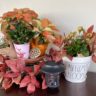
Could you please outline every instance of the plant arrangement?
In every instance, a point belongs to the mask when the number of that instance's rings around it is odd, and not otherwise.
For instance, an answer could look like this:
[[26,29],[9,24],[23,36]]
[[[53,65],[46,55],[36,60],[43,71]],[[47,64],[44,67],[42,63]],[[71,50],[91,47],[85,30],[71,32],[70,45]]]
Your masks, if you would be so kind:
[[[34,12],[34,11],[27,8],[22,8],[24,9],[14,9],[13,11],[7,12],[4,14],[3,14],[1,23],[2,27],[2,31],[7,39],[12,42],[18,44],[22,44],[26,43],[30,41],[31,48],[33,48],[37,47],[44,51],[47,48],[43,49],[43,44],[48,45],[49,43],[53,43],[59,46],[59,41],[61,45],[61,39],[59,39],[63,36],[61,36],[59,31],[54,24],[49,21],[49,20],[45,18],[43,19],[39,19],[37,13]],[[45,77],[46,76],[42,75],[41,76],[42,81],[40,85],[40,83],[37,78],[36,78],[40,71],[41,66],[45,65],[44,64],[44,60],[41,61],[43,62],[39,62],[35,61],[39,64],[38,65],[34,65],[34,71],[31,66],[26,66],[24,58],[23,59],[24,54],[19,53],[20,57],[16,59],[14,59],[6,58],[1,55],[0,56],[0,61],[2,61],[2,63],[0,66],[0,82],[3,88],[6,90],[8,89],[14,84],[18,85],[20,88],[27,87],[27,92],[30,94],[34,92],[35,92],[36,89],[42,87],[42,89],[46,89],[47,88],[46,84]],[[51,59],[46,56],[47,60]]]
[[53,60],[57,62],[61,60],[63,58],[61,57],[66,57],[70,59],[71,61],[73,57],[83,57],[92,56],[93,61],[96,62],[96,53],[95,55],[96,51],[96,34],[93,30],[94,26],[92,24],[91,26],[86,29],[88,30],[86,30],[81,26],[78,27],[76,31],[68,33],[69,34],[64,34],[63,38],[56,39],[58,40],[54,43],[58,46],[60,47],[56,49],[57,48],[52,48],[49,53],[53,59]]
[[36,35],[32,40],[31,44],[31,48],[39,48],[41,52],[41,55],[44,55],[47,47],[49,43],[53,43],[57,41],[56,40],[60,37],[60,33],[58,29],[56,28],[54,24],[53,24],[47,19],[45,18],[43,19],[39,20],[41,19],[35,20],[34,19],[35,25],[34,31],[35,30],[37,30],[37,34]]
[[25,8],[26,9],[14,9],[14,11],[6,12],[8,13],[3,14],[2,18],[2,22],[1,27],[2,25],[2,29],[4,32],[6,36],[7,34],[7,38],[8,36],[12,41],[13,42],[17,44],[21,44],[28,43],[35,34],[35,31],[33,31],[33,27],[31,23],[32,23],[32,19],[36,19],[38,17],[37,13],[36,13],[33,11],[29,9]]
[[22,8],[24,9],[15,9],[12,11],[11,11],[4,13],[1,20],[2,20],[1,23],[2,29],[1,27],[2,31],[6,34],[7,33],[13,42],[18,43],[25,43],[27,42],[34,37],[35,38],[39,37],[37,38],[39,38],[39,43],[46,43],[44,42],[48,41],[52,42],[53,39],[55,39],[55,35],[60,33],[57,31],[59,30],[55,27],[56,26],[49,21],[50,20],[43,18],[45,19],[40,19],[38,18],[38,14],[32,10],[31,10],[27,8]]
[[60,35],[60,32],[59,31],[54,24],[47,19],[46,18],[42,19],[40,19],[38,18],[38,14],[32,10],[31,10],[27,8],[22,8],[24,9],[15,9],[12,11],[11,11],[4,13],[1,19],[1,27],[2,25],[1,29],[5,36],[8,40],[9,41],[10,41],[16,44],[24,44],[30,42],[31,48],[31,49],[35,48],[39,48],[41,52],[41,55],[44,55],[47,48],[47,45],[50,43],[54,43]]
[[64,49],[66,50],[66,54],[69,56],[74,57],[79,57],[77,56],[82,57],[86,57],[92,55],[94,55],[94,53],[96,49],[94,48],[95,44],[96,36],[94,31],[93,30],[94,26],[93,25],[89,27],[88,27],[86,31],[82,26],[80,26],[76,29],[78,30],[74,32],[71,32],[68,34],[64,36]]
[[3,64],[0,64],[0,82],[2,86],[5,90],[7,90],[14,84],[18,85],[20,89],[21,88],[22,88],[26,87],[27,89],[28,94],[30,94],[36,91],[36,89],[42,87],[42,89],[46,89],[47,88],[45,80],[44,74],[41,75],[42,82],[38,82],[40,81],[36,78],[39,73],[41,66],[45,65],[44,64],[44,62],[43,60],[40,64],[39,62],[39,65],[34,65],[34,71],[30,66],[26,66],[25,63],[24,59],[23,58],[19,58],[14,60],[8,60],[8,58],[6,58],[1,55],[0,56],[0,62]]
[[92,61],[92,59],[96,61],[96,55],[94,54],[96,49],[95,45],[96,39],[96,34],[93,30],[94,26],[92,24],[91,26],[87,28],[87,30],[85,29],[81,26],[78,27],[76,31],[72,32],[71,32],[68,34],[64,35],[63,51],[64,49],[65,51],[64,55],[63,53],[64,57],[63,55],[62,60],[65,65],[65,75],[64,75],[67,81],[74,83],[80,83],[85,82],[87,75],[88,70],[90,65]]

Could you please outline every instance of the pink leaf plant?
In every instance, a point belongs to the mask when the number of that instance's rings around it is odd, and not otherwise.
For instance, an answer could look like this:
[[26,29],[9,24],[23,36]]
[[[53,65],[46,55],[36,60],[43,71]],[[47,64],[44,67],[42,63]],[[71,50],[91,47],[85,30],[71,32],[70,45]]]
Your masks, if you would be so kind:
[[[41,66],[45,63],[44,62],[40,62],[40,64],[36,65],[34,65],[34,70],[30,67],[25,65],[25,63],[24,59],[20,58],[16,59],[8,60],[4,60],[6,61],[2,64],[0,64],[0,83],[1,83],[3,88],[6,90],[10,88],[13,84],[14,82],[17,86],[18,84],[20,88],[22,88],[27,87],[27,91],[29,95],[30,94],[36,91],[36,88],[40,88],[40,83],[37,79],[36,76],[39,74]],[[47,88],[45,78],[43,75],[43,79],[41,76],[42,80],[43,80],[41,86],[42,84],[42,89],[43,89]]]

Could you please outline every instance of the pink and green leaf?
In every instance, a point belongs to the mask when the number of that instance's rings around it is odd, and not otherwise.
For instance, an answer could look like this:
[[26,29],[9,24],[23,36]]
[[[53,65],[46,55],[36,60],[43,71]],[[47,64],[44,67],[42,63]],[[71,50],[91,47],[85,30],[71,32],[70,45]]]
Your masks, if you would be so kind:
[[25,76],[21,82],[20,83],[20,88],[25,87],[31,82],[31,80],[30,76]]

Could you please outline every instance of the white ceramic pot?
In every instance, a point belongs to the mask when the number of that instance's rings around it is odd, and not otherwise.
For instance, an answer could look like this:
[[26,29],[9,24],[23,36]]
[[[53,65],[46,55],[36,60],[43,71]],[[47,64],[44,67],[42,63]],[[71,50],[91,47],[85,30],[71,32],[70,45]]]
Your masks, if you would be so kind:
[[16,50],[17,57],[20,57],[18,58],[22,57],[26,59],[29,57],[29,43],[24,43],[26,44],[14,44],[15,52]]
[[87,57],[73,57],[72,61],[65,57],[63,57],[63,61],[65,65],[65,72],[64,76],[65,74],[65,79],[68,81],[75,83],[85,82],[83,81],[85,81],[87,77],[86,73],[87,74],[89,68],[89,64],[90,65],[92,61],[91,60],[91,56]]

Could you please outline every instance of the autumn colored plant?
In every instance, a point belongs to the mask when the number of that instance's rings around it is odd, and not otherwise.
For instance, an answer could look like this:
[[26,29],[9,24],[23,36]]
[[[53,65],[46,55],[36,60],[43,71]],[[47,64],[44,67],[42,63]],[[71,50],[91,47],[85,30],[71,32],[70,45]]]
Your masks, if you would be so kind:
[[23,8],[25,9],[15,9],[12,11],[7,12],[3,14],[2,18],[2,22],[1,27],[2,25],[2,30],[7,37],[7,38],[9,37],[12,41],[13,42],[17,44],[21,44],[28,43],[31,39],[32,38],[33,38],[35,34],[35,30],[34,32],[32,22],[33,19],[37,19],[38,16],[37,13],[34,12],[34,11],[27,8]]
[[35,36],[36,37],[32,39],[32,47],[34,44],[37,45],[43,44],[54,43],[57,39],[59,36],[60,38],[60,34],[61,35],[59,31],[53,23],[50,22],[52,21],[50,21],[46,18],[42,19],[34,20],[35,24],[34,30],[37,30],[37,32]]
[[4,13],[1,20],[2,20],[1,24],[2,28],[1,28],[5,35],[7,35],[7,39],[9,35],[9,37],[13,42],[21,44],[20,43],[22,44],[30,41],[30,39],[34,39],[35,38],[38,42],[39,43],[48,43],[50,40],[50,42],[54,41],[56,36],[58,35],[56,34],[61,34],[58,31],[58,30],[53,23],[51,23],[48,19],[44,18],[45,19],[40,19],[38,18],[38,14],[34,11],[27,8],[22,8],[24,9],[15,9],[12,11],[11,11]]
[[36,48],[38,48],[39,49],[41,53],[40,56],[45,54],[46,51],[49,43],[53,43],[57,42],[57,39],[61,37],[61,34],[54,24],[49,20],[46,18],[40,19],[38,18],[38,14],[34,11],[27,8],[22,8],[24,9],[15,9],[12,11],[11,11],[4,13],[1,19],[1,29],[4,34],[4,35],[10,45],[10,43],[21,44],[30,43],[30,47],[31,49]]

